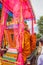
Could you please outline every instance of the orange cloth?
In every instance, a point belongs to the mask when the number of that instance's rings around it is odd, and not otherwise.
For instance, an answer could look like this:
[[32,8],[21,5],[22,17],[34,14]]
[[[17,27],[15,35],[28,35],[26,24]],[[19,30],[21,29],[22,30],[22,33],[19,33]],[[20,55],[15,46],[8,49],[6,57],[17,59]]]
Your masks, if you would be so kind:
[[[7,40],[9,44],[8,44],[10,48],[15,48],[16,47],[15,40],[14,38],[13,40],[11,35],[14,34],[13,29],[8,29],[4,31],[5,35],[4,40],[4,44],[5,46],[7,42]],[[5,40],[6,40],[6,41],[5,42]]]
[[36,34],[32,34],[31,37],[31,51],[33,52],[35,50],[36,46]]
[[[30,47],[30,33],[27,30],[24,30],[24,39],[23,39],[23,45],[22,48],[23,48],[23,52],[22,53],[25,62],[27,57],[30,56],[31,53],[31,47]],[[15,47],[15,43],[12,42],[11,46],[13,45],[13,49]],[[9,30],[10,31],[10,30]],[[7,32],[8,33],[8,32]],[[11,33],[11,32],[10,33]],[[11,36],[10,36],[11,37]]]
[[29,55],[30,57],[31,52],[30,41],[30,33],[29,32],[25,30],[24,33],[24,46],[22,54],[25,62],[26,60],[26,59]]

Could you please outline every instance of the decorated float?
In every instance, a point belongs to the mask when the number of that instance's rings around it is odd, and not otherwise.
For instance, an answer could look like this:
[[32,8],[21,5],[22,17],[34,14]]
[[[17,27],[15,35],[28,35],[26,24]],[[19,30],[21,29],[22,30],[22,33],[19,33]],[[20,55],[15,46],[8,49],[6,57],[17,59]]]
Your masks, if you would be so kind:
[[[35,15],[32,8],[31,4],[29,0],[11,0],[13,1],[7,0],[1,0],[0,3],[2,6],[2,11],[0,23],[0,55],[1,59],[0,57],[1,63],[1,64],[6,65],[25,65],[25,64],[27,57],[29,57],[34,50],[35,50],[36,46],[36,34],[34,34],[34,25],[36,22]],[[25,24],[25,20],[26,22],[28,19],[28,23],[30,19],[31,21],[31,34],[28,30],[27,32],[24,30],[25,26],[24,22]],[[7,21],[8,15],[10,15],[11,14],[13,18],[12,17],[12,21],[8,22]],[[26,47],[27,48],[26,42],[27,44],[28,42],[28,53],[27,51]],[[30,63],[31,62],[27,63],[30,64]]]

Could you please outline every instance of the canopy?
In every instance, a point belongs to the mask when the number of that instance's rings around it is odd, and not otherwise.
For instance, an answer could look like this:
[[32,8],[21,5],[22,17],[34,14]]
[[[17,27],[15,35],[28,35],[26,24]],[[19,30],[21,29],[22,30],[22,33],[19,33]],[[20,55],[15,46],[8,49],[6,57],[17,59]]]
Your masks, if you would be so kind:
[[[20,10],[20,5],[22,5],[23,15],[24,19],[28,19],[31,18],[31,19],[35,18],[34,12],[33,12],[31,4],[29,0],[21,0],[23,1],[19,0],[11,0],[13,1],[7,0],[2,0],[3,5],[5,6],[7,10],[9,10],[13,13],[14,12],[16,17],[17,15],[18,17]],[[8,2],[9,2],[9,3],[8,4]],[[27,14],[28,14],[28,15],[27,16]]]

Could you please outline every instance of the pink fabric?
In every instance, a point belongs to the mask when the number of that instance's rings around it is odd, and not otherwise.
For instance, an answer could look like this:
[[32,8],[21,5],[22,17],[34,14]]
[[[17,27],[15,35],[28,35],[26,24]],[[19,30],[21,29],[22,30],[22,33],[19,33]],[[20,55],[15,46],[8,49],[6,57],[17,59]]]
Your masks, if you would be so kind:
[[18,64],[16,65],[24,65],[24,61],[23,60],[22,55],[23,54],[19,53],[18,58]]
[[[14,36],[15,36],[15,40],[16,40],[16,47],[18,51],[19,52],[17,61],[19,62],[17,65],[24,65],[24,62],[22,57],[22,38],[23,36],[21,36],[21,33],[19,34],[20,30],[22,30],[23,29],[18,26],[18,28],[14,28]],[[22,33],[23,31],[21,31]],[[21,63],[20,62],[21,62]],[[20,64],[19,64],[20,63]]]
[[[19,15],[17,16],[17,21],[14,21],[15,22],[15,24],[18,24],[19,22],[18,29],[14,28],[14,35],[16,40],[16,45],[17,45],[18,51],[20,53],[18,54],[18,59],[17,60],[19,63],[17,65],[24,65],[24,61],[22,57],[22,41],[23,41],[23,36],[25,35],[23,34],[24,33],[24,23],[23,23],[24,21],[23,21],[23,15],[22,15],[23,13],[22,12],[24,11],[22,9],[21,7],[22,7],[20,3]],[[16,23],[16,22],[18,22],[18,23]],[[20,62],[21,62],[21,63]],[[20,63],[20,64],[19,64]]]
[[16,47],[18,51],[19,45],[19,37],[18,28],[14,28],[14,35],[16,42]]
[[[29,18],[34,18],[33,15],[33,11],[32,11],[30,2],[27,1],[29,0],[10,0],[12,1],[8,0],[2,0],[3,5],[8,9],[14,14],[15,18],[18,18],[17,22],[18,20],[20,23],[19,22],[19,27],[18,28],[14,28],[14,34],[16,41],[16,45],[19,45],[17,48],[19,52],[18,58],[18,62],[21,62],[21,64],[16,64],[19,65],[24,65],[24,62],[22,56],[22,43],[23,39],[24,35],[23,37],[24,33],[24,26],[23,19],[26,18],[24,19]],[[5,28],[5,26],[3,30],[2,27],[3,26],[0,26],[2,30],[1,32],[3,32]],[[5,24],[4,22],[5,25],[6,23],[6,19],[4,19]],[[5,14],[4,17],[6,17],[7,18]],[[15,23],[16,25],[16,21],[14,21]],[[21,7],[20,6],[22,6],[22,10]],[[0,37],[1,36],[3,35],[0,35]],[[28,14],[28,15],[27,16],[27,14]],[[23,18],[22,19],[22,17],[23,17]],[[19,20],[20,20],[21,21],[19,21]],[[2,38],[3,37],[1,37],[1,38]]]
[[24,23],[23,22],[21,23],[20,21],[19,28],[19,44],[20,42],[19,52],[22,52],[22,45],[24,44],[22,44],[24,36]]
[[[18,16],[20,11],[20,3],[22,6],[23,10],[22,14],[23,12],[24,19],[30,18],[34,18],[33,9],[32,11],[31,2],[30,4],[29,0],[22,0],[22,2],[19,0],[11,0],[13,1],[7,0],[2,0],[5,7],[11,11],[14,12],[15,16]],[[9,2],[9,3],[8,4],[8,2]],[[12,5],[12,6],[11,7],[11,5]],[[27,14],[28,14],[28,15],[27,16]]]
[[20,18],[19,29],[19,51],[18,49],[19,53],[18,58],[18,62],[21,62],[21,64],[16,64],[19,65],[24,65],[24,60],[22,56],[22,44],[24,36],[24,24],[23,13],[22,5],[20,5],[20,16],[19,20]]
[[4,27],[3,25],[0,25],[0,45],[1,47],[2,39]]
[[5,11],[4,5],[2,9],[2,14],[0,27],[0,47],[2,43],[2,39],[4,32],[4,28],[5,30],[6,26],[7,14]]
[[[33,14],[33,12],[31,8],[31,4],[30,4],[29,0],[23,0],[22,5],[23,11],[23,15],[25,19],[29,18],[27,19],[32,18],[33,18],[32,12]],[[27,16],[27,14],[28,14],[28,15]]]

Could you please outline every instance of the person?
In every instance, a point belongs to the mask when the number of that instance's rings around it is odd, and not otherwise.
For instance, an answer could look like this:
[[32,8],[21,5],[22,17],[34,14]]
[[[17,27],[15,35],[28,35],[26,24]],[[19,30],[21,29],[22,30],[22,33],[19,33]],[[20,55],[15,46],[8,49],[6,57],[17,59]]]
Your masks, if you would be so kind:
[[43,65],[43,39],[40,39],[39,44],[40,42],[41,49],[40,54],[37,61],[37,65]]
[[29,31],[27,23],[25,21],[24,26],[25,26],[24,31],[24,44],[23,42],[24,46],[23,48],[22,55],[25,63],[26,61],[28,56],[30,56],[31,52],[30,40],[30,31]]

